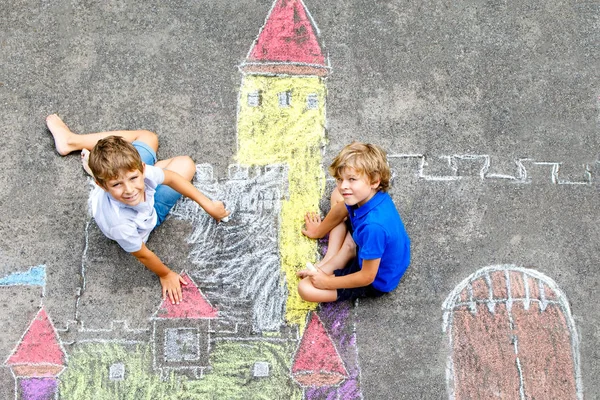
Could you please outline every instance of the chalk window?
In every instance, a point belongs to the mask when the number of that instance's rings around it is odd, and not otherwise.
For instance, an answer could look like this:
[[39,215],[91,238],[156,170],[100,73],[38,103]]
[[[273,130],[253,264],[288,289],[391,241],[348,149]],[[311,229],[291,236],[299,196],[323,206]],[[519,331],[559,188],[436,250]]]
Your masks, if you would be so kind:
[[287,91],[285,92],[281,92],[278,94],[278,98],[279,106],[282,107],[289,107],[291,104],[291,91]]
[[255,91],[248,93],[247,100],[247,102],[249,107],[257,107],[261,105],[261,95],[260,91]]
[[253,376],[258,378],[261,377],[268,377],[270,373],[269,372],[269,363],[264,361],[258,361],[260,362],[255,362],[253,370]]
[[109,379],[112,381],[122,381],[124,380],[125,372],[125,367],[123,363],[114,363],[116,364],[112,364],[109,368]]
[[196,328],[170,328],[165,330],[165,340],[164,357],[167,362],[176,362],[198,360],[200,357],[200,345],[199,330]]
[[313,94],[308,94],[306,101],[306,105],[307,109],[318,109],[318,98],[317,94],[311,93]]

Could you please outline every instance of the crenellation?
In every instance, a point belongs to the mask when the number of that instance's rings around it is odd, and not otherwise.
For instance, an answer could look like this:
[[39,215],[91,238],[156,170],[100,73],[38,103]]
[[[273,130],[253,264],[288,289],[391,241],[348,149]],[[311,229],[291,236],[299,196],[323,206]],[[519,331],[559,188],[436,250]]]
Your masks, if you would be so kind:
[[228,168],[228,179],[233,180],[248,180],[250,177],[250,170],[249,166],[245,165],[235,164],[231,164]]
[[523,183],[534,184],[550,183],[555,184],[558,182],[558,171],[559,163],[555,162],[538,161],[528,158],[518,160],[523,172],[520,177]]
[[420,172],[420,178],[430,181],[450,181],[459,180],[458,169],[456,162],[456,157],[451,155],[433,156],[425,156],[424,154],[422,162],[422,168]]
[[490,157],[487,155],[475,155],[467,154],[465,155],[454,155],[452,158],[452,164],[456,169],[456,174],[461,177],[471,177],[485,179],[490,167]]
[[205,163],[203,164],[197,164],[196,166],[196,170],[195,179],[199,181],[208,181],[210,182],[215,180],[214,177],[214,171],[212,165]]
[[594,183],[594,177],[600,170],[600,161],[580,164],[538,160],[531,158],[506,159],[494,157],[484,154],[460,154],[436,156],[430,156],[422,154],[390,154],[388,158],[392,174],[392,182],[416,177],[418,181],[456,181],[466,179],[478,179],[483,181],[506,182],[521,184],[589,185]]
[[569,164],[561,163],[558,168],[557,175],[557,183],[561,185],[591,185],[593,182],[592,173],[592,169],[589,164]]
[[65,329],[56,331],[59,332],[62,342],[66,344],[70,344],[88,342],[108,342],[106,341],[116,342],[147,343],[150,339],[151,334],[150,330],[146,328],[138,329],[130,328],[127,320],[112,320],[107,328],[97,329],[90,329],[85,327],[82,321],[69,320]]

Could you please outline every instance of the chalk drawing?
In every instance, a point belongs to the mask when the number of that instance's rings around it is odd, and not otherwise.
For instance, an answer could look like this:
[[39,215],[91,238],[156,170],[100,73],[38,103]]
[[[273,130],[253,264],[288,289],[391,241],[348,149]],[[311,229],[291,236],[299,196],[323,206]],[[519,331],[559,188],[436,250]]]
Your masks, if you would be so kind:
[[[183,287],[184,300],[177,306],[161,300],[145,326],[132,327],[126,317],[100,323],[84,320],[98,312],[81,312],[93,302],[80,302],[84,292],[98,284],[86,276],[97,245],[89,241],[97,228],[90,217],[85,228],[85,243],[81,266],[82,286],[77,294],[74,321],[66,321],[66,328],[56,331],[69,351],[69,367],[62,373],[59,387],[60,399],[213,398],[217,392],[220,398],[251,398],[258,392],[262,398],[311,399],[362,399],[355,329],[350,303],[318,305],[302,301],[297,294],[296,271],[317,260],[318,242],[304,238],[300,231],[306,211],[315,210],[324,194],[325,180],[321,155],[325,140],[325,80],[330,70],[317,27],[301,0],[276,0],[240,69],[242,76],[237,117],[238,153],[224,180],[214,176],[212,165],[197,164],[194,184],[211,198],[221,199],[232,212],[229,219],[218,224],[190,199],[182,199],[171,212],[171,216],[191,223],[189,264],[183,274],[189,285]],[[307,345],[314,340],[321,345],[319,352]],[[123,298],[107,300],[123,305]]]
[[[324,53],[319,30],[303,2],[299,0],[276,0],[273,5],[259,34],[240,69],[243,74],[238,105],[237,132],[238,145],[237,160],[241,163],[251,165],[285,164],[288,169],[288,198],[283,202],[280,216],[279,247],[281,266],[287,287],[286,322],[303,327],[306,316],[315,306],[301,300],[296,290],[298,279],[295,274],[308,261],[314,261],[316,254],[316,242],[303,237],[299,230],[306,212],[317,208],[324,191],[325,179],[322,163],[321,149],[325,142],[325,108],[326,92],[325,79],[330,69],[328,60]],[[247,99],[252,93],[261,93],[260,107],[249,105]],[[286,98],[282,105],[281,94]]]
[[210,337],[212,329],[209,321],[218,317],[218,311],[206,299],[193,280],[184,271],[180,274],[189,284],[182,287],[183,300],[177,305],[173,304],[166,298],[151,319],[153,322],[154,368],[161,371],[162,376],[167,376],[171,371],[188,372],[195,378],[201,377],[205,368],[209,366],[208,355],[210,351]]
[[10,367],[15,379],[15,399],[50,399],[57,397],[58,377],[66,368],[67,356],[60,342],[56,331],[43,306],[37,314],[23,335],[20,341],[15,349],[4,363]]
[[192,245],[190,260],[195,266],[189,273],[201,281],[205,295],[218,305],[224,319],[221,323],[247,324],[250,316],[251,328],[254,332],[278,330],[284,323],[284,311],[286,288],[282,283],[277,239],[282,199],[286,193],[287,168],[280,166],[270,166],[262,168],[233,165],[229,167],[228,180],[222,183],[213,178],[212,167],[199,164],[194,184],[202,191],[212,197],[222,199],[232,213],[228,222],[217,224],[193,201],[186,199],[177,204],[171,215],[191,222],[194,230],[187,241]]
[[348,374],[344,365],[330,337],[327,333],[320,319],[317,314],[313,312],[310,317],[308,324],[293,360],[292,369],[292,375],[295,381],[302,386],[313,386],[317,387],[337,385],[347,378]]
[[8,275],[0,279],[0,286],[12,286],[16,285],[31,286],[38,286],[45,287],[46,279],[46,265],[38,265],[40,266],[31,267],[28,271],[22,272],[16,272]]
[[[535,160],[531,158],[521,158],[512,160],[513,167],[512,171],[495,172],[491,156],[484,154],[459,154],[435,156],[420,154],[389,154],[388,157],[393,177],[409,174],[426,181],[458,181],[463,179],[476,178],[488,182],[498,182],[502,181],[520,184],[545,183],[560,185],[580,185],[591,186],[594,181],[592,172],[594,163],[581,164],[575,167],[575,174],[563,172],[565,163]],[[532,174],[541,169],[541,174]]]
[[475,398],[538,398],[583,399],[583,394],[579,356],[579,340],[567,300],[554,281],[538,271],[510,265],[497,265],[480,269],[460,283],[449,295],[443,305],[444,316],[443,331],[447,333],[450,351],[447,364],[447,385],[450,399]]

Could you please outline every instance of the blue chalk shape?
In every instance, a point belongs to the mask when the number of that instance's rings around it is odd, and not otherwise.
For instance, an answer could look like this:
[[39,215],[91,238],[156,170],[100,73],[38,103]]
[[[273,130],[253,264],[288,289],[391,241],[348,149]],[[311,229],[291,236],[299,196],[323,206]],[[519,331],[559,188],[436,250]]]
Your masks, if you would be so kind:
[[28,285],[31,286],[45,286],[46,280],[46,265],[38,265],[40,266],[31,267],[28,271],[24,272],[19,272],[13,273],[5,277],[0,279],[0,286]]

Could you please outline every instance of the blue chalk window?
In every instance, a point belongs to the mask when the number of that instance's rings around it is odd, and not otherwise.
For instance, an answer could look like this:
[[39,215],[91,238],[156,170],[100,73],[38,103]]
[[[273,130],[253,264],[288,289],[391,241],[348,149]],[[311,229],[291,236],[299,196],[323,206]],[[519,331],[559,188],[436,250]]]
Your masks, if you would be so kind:
[[278,98],[279,106],[282,107],[289,107],[291,104],[291,98],[292,96],[291,91],[285,91],[287,92],[282,92],[278,94]]
[[109,379],[112,381],[123,381],[125,377],[125,365],[122,363],[113,363],[109,368]]
[[259,90],[248,93],[247,98],[247,103],[249,107],[257,107],[261,105],[261,94]]
[[307,109],[318,109],[319,102],[318,99],[318,95],[314,93],[310,94],[309,93],[306,99],[306,105]]

